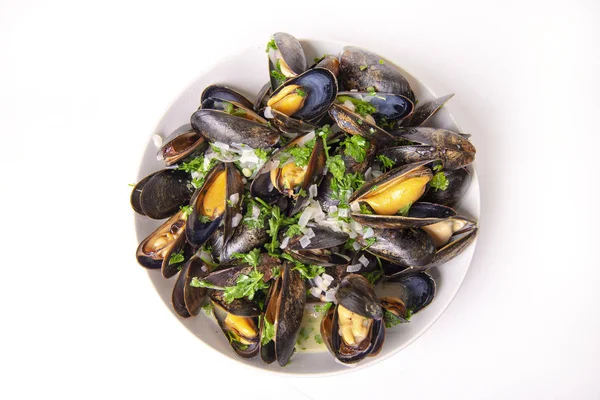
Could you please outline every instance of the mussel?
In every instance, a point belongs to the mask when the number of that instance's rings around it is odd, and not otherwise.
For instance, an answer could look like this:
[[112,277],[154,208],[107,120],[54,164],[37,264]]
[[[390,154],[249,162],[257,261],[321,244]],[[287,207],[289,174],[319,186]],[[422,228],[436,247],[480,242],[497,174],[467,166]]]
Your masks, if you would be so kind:
[[333,231],[327,228],[314,224],[310,224],[305,228],[312,234],[299,235],[289,238],[284,251],[289,254],[295,259],[302,263],[309,264],[314,264],[325,267],[348,264],[348,257],[332,250],[344,245],[347,241],[349,237],[346,233]]
[[421,199],[423,201],[453,207],[458,204],[463,197],[470,184],[472,178],[472,174],[468,168],[460,168],[460,169],[444,171],[444,173],[449,186],[444,190],[438,190],[430,188]]
[[202,280],[211,270],[211,267],[202,260],[198,255],[194,255],[184,265],[180,272],[173,288],[172,297],[172,303],[174,309],[180,317],[185,318],[197,315],[202,307],[207,304],[209,289],[202,287],[195,287],[190,284],[194,276]]
[[313,133],[299,137],[291,141],[283,148],[274,154],[258,173],[251,185],[250,189],[252,196],[257,197],[269,202],[275,201],[281,194],[294,199],[294,204],[289,211],[290,216],[299,211],[308,195],[311,185],[318,185],[322,179],[325,166],[325,154],[322,140]]
[[[193,249],[187,244],[184,232],[185,231],[186,219],[183,211],[180,211],[166,221],[140,243],[136,252],[136,257],[139,264],[148,269],[156,269],[161,268],[163,275],[167,278],[174,276],[185,261],[190,258],[193,253]],[[171,257],[177,253],[181,253],[179,257]]]
[[411,115],[414,109],[414,105],[411,100],[401,95],[390,93],[362,92],[339,92],[335,102],[342,104],[347,108],[364,118],[371,124],[377,124],[382,122],[387,123],[399,121]]
[[268,60],[270,80],[272,90],[275,90],[288,79],[296,76],[304,72],[307,68],[307,61],[301,44],[295,37],[287,33],[280,32],[274,33],[271,40],[267,46]]
[[238,355],[244,358],[250,358],[258,354],[260,341],[259,318],[261,311],[257,304],[246,299],[235,299],[229,303],[225,299],[222,291],[214,291],[210,296],[214,316],[233,349]]
[[221,85],[208,85],[204,90],[201,95],[201,99],[200,103],[203,104],[206,100],[210,98],[219,99],[225,101],[233,102],[241,104],[244,107],[250,109],[253,107],[253,103],[240,93],[228,87]]
[[185,124],[175,130],[165,141],[165,142],[158,152],[158,156],[165,162],[165,165],[170,166],[193,155],[197,151],[201,151],[205,145],[205,138],[193,130],[190,124]]
[[412,115],[402,121],[401,125],[405,127],[410,127],[421,126],[439,110],[448,100],[454,96],[454,93],[449,95],[443,96],[435,99],[431,101],[426,102],[417,107]]
[[400,276],[386,280],[386,287],[389,292],[393,292],[395,296],[387,296],[380,299],[382,307],[387,311],[404,320],[411,314],[415,314],[430,304],[434,298],[436,293],[436,284],[433,278],[427,272],[421,272],[407,276]]
[[261,345],[261,358],[268,363],[276,361],[283,367],[287,364],[294,351],[296,341],[300,327],[306,301],[306,287],[301,275],[297,270],[293,270],[289,263],[285,263],[281,269],[281,274],[272,285],[268,294],[266,306],[261,327],[261,335],[263,339]]
[[188,241],[198,247],[205,243],[223,222],[224,236],[223,245],[227,244],[233,233],[233,219],[239,214],[237,218],[238,224],[241,219],[241,202],[244,189],[244,185],[242,176],[238,169],[231,163],[220,163],[215,166],[206,177],[204,184],[198,189],[191,203],[192,210],[188,217],[185,232]]
[[392,135],[414,142],[421,143],[417,145],[400,146],[383,149],[381,153],[398,164],[402,164],[423,161],[430,161],[439,160],[443,163],[444,170],[452,170],[464,167],[470,164],[474,161],[476,150],[472,143],[462,135],[448,130],[442,129],[422,127],[416,127],[414,128],[402,128],[392,131]]
[[132,190],[131,201],[132,208],[137,212],[153,219],[163,219],[171,216],[177,212],[181,206],[187,204],[192,196],[193,192],[191,180],[188,174],[181,170],[165,169],[160,171],[153,173],[140,181]]
[[352,111],[346,106],[343,104],[332,104],[329,110],[329,114],[333,120],[337,123],[342,130],[347,133],[353,135],[360,135],[366,138],[371,142],[375,142],[378,146],[383,147],[394,144],[397,140],[395,137],[360,115]]
[[321,334],[330,352],[340,361],[344,363],[356,363],[368,356],[376,356],[382,348],[385,336],[385,331],[383,323],[383,310],[372,287],[365,277],[355,274],[349,274],[342,281],[336,294],[338,304],[327,312],[321,323]]
[[370,89],[378,92],[399,94],[405,96],[414,103],[415,97],[408,81],[403,75],[399,68],[379,55],[353,47],[346,47],[340,58],[340,80],[345,90],[352,90],[367,91]]

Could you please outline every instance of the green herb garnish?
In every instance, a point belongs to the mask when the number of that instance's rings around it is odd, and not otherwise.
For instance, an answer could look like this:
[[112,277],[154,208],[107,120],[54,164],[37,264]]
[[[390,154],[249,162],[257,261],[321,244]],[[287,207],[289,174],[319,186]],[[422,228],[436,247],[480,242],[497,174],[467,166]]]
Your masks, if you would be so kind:
[[247,263],[255,268],[259,265],[260,257],[260,249],[256,248],[245,254],[234,252],[231,256],[236,259],[241,259]]
[[323,313],[328,311],[334,303],[329,302],[322,305],[320,305],[314,306],[315,311]]
[[292,224],[294,225],[290,225],[285,233],[286,236],[291,238],[302,234],[301,227],[297,224]]
[[384,60],[382,59],[380,59],[379,62],[379,64],[383,65],[384,64]]
[[333,175],[334,179],[340,180],[344,178],[345,170],[345,164],[340,154],[335,156],[331,157],[325,162],[329,172]]
[[187,205],[185,206],[180,206],[180,209],[183,213],[183,217],[186,218],[192,213],[193,209],[191,206]]
[[387,310],[384,310],[384,320],[385,326],[386,328],[390,328],[397,325],[402,323],[406,321],[401,319],[394,314]]
[[441,190],[443,191],[447,189],[449,185],[449,182],[444,172],[440,171],[435,174],[430,182],[430,186],[434,188],[436,191]]
[[382,164],[385,170],[386,169],[390,169],[394,167],[395,166],[395,162],[389,158],[382,154],[381,154],[377,156],[377,158]]
[[362,71],[368,68],[368,66],[366,65],[362,65],[359,67],[360,71]]
[[325,268],[321,266],[313,265],[307,265],[297,262],[296,263],[292,270],[298,270],[304,279],[312,279],[321,274],[325,272]]
[[270,49],[276,50],[278,49],[274,39],[271,39],[267,44],[265,52],[267,52],[268,53]]
[[316,334],[314,337],[315,341],[319,344],[323,344],[323,340],[320,334]]
[[295,93],[299,95],[300,97],[304,97],[306,96],[306,92],[303,90],[299,88],[295,90]]
[[274,328],[274,324],[270,323],[267,319],[263,317],[263,327],[261,333],[261,345],[265,345],[272,341],[275,335]]
[[370,145],[370,143],[363,137],[359,135],[352,135],[341,142],[341,147],[344,147],[344,154],[352,157],[355,161],[359,162],[363,162],[366,156],[366,153]]
[[177,264],[182,262],[185,260],[183,252],[183,249],[178,252],[174,253],[172,253],[169,259],[168,265],[169,265]]

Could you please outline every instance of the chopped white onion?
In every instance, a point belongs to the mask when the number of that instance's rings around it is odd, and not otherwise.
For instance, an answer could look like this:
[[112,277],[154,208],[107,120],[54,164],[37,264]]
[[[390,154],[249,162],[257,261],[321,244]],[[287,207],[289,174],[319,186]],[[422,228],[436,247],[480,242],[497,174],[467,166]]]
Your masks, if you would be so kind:
[[358,261],[364,266],[367,267],[369,264],[369,260],[362,254]]
[[312,214],[309,209],[305,209],[299,219],[298,224],[301,227],[305,227],[310,219],[312,218]]
[[288,245],[288,243],[290,239],[290,238],[286,236],[283,240],[280,246],[281,249],[285,249]]
[[242,215],[239,213],[237,213],[233,216],[232,221],[232,227],[237,227],[241,221],[242,219]]
[[354,243],[353,241],[352,247],[353,245],[353,249],[357,251],[361,249],[362,247],[359,243],[355,241]]
[[354,202],[350,204],[350,209],[354,212],[360,212],[360,206],[358,202]]
[[339,208],[338,212],[338,216],[344,218],[345,218],[349,216],[349,212],[348,208],[344,207],[340,208]]
[[310,239],[314,238],[315,236],[315,234],[312,228],[308,228],[305,233],[305,236],[309,238]]
[[232,193],[234,194],[230,195],[229,199],[232,204],[232,205],[236,206],[239,201],[239,193]]
[[318,185],[314,184],[309,187],[309,198],[311,199],[317,196],[318,190],[317,186]]
[[366,239],[370,238],[374,236],[374,231],[371,227],[367,227],[363,236]]
[[252,170],[248,168],[244,168],[243,167],[242,172],[245,177],[249,177],[252,176]]
[[329,302],[333,302],[337,304],[337,301],[335,296],[337,291],[337,287],[333,289],[331,289],[325,292],[324,301]]
[[302,236],[300,240],[300,244],[302,248],[305,248],[311,243],[310,238],[306,237],[308,236]]
[[347,100],[346,100],[343,104],[346,108],[353,112],[355,111],[355,106],[351,101]]
[[301,147],[304,147],[304,144],[308,142],[314,138],[315,137],[315,133],[316,132],[312,131],[308,133],[300,139],[298,140],[297,145]]
[[318,298],[321,294],[321,290],[319,288],[315,287],[314,287],[310,289],[310,293],[314,296]]
[[331,283],[334,279],[331,275],[324,273],[320,276],[322,276],[323,280],[329,282],[327,283]]
[[323,281],[322,277],[318,275],[314,277],[313,280],[316,286],[319,287],[322,285]]
[[333,205],[329,206],[329,214],[333,214],[337,212],[338,211],[338,207],[336,205]]
[[213,143],[213,146],[226,151],[230,149],[230,146],[228,144],[221,142],[219,142],[217,141]]
[[274,116],[272,112],[271,107],[266,107],[264,111],[264,114],[265,118],[270,119],[274,118]]
[[352,273],[357,272],[361,270],[363,266],[362,264],[358,263],[359,264],[354,264],[348,265],[347,269],[346,270],[347,272]]
[[163,138],[159,135],[157,134],[153,134],[152,137],[153,143],[156,148],[160,148],[161,147],[163,142]]
[[255,219],[259,217],[260,215],[260,208],[258,206],[254,205],[252,207],[252,218]]

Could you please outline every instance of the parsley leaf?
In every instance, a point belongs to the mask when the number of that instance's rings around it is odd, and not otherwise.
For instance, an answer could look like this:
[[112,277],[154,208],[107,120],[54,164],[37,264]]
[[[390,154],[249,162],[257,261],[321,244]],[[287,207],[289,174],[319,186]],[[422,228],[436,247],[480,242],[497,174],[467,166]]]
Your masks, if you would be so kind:
[[204,160],[204,156],[198,156],[188,162],[184,162],[180,165],[178,167],[179,170],[183,170],[188,173],[198,171],[203,169]]
[[368,92],[370,96],[376,96],[376,92],[374,88],[375,87],[369,86],[371,87],[367,87],[366,91]]
[[320,334],[316,334],[314,337],[315,341],[319,344],[323,344],[323,340]]
[[344,178],[345,170],[345,165],[343,159],[339,154],[335,156],[331,157],[327,160],[326,164],[328,171],[332,174],[335,179],[339,180]]
[[382,164],[385,170],[386,169],[390,169],[394,167],[395,166],[395,162],[389,158],[382,154],[381,154],[377,156],[377,158]]
[[212,309],[213,311],[212,305],[213,304],[209,303],[202,307],[202,308],[205,313],[207,316],[211,316],[212,314]]
[[264,161],[266,161],[268,158],[269,153],[265,150],[259,148],[254,150],[255,155],[260,159]]
[[270,286],[262,280],[264,275],[256,270],[252,270],[248,275],[241,274],[238,278],[235,286],[225,287],[224,292],[224,299],[227,303],[231,303],[234,299],[241,298],[247,298],[252,301],[256,292],[266,289]]
[[360,206],[360,213],[363,214],[373,214],[373,212],[370,207],[366,204],[365,203],[361,203]]
[[359,67],[360,71],[362,71],[368,68],[368,66],[366,65],[362,65]]
[[[294,158],[294,163],[299,167],[303,167],[307,165],[310,159],[314,147],[316,142],[316,138],[315,138],[305,143],[303,147],[295,146],[285,151]],[[283,163],[286,162],[282,160],[279,162]]]
[[314,62],[315,64],[318,63],[327,57],[327,54],[322,54],[324,55],[320,57],[316,57],[314,58]]
[[440,171],[435,174],[430,182],[430,186],[434,188],[436,191],[441,190],[443,191],[447,189],[449,185],[449,182],[444,172]]
[[232,257],[237,259],[241,259],[249,264],[255,268],[259,265],[260,257],[260,248],[256,248],[245,254],[236,252],[232,253]]
[[185,206],[180,206],[180,209],[183,213],[183,217],[186,218],[192,213],[193,209],[191,206],[187,205]]
[[405,322],[394,314],[387,310],[384,310],[384,319],[385,327],[387,328],[391,328],[391,327],[399,324]]
[[370,143],[363,137],[359,135],[352,135],[345,139],[340,145],[345,148],[343,153],[352,157],[358,162],[363,162],[366,156],[366,152],[370,145]]
[[277,80],[281,82],[281,81],[285,81],[286,77],[280,72],[276,70],[271,70],[270,75]]
[[397,214],[403,216],[408,216],[409,210],[413,203],[411,202],[410,202],[405,206],[403,207],[398,210]]
[[368,248],[374,244],[377,240],[377,238],[375,237],[371,237],[367,239],[365,239],[366,243],[366,245],[361,249],[364,250]]
[[384,64],[384,60],[382,59],[380,59],[379,62],[379,64],[383,65]]
[[267,319],[263,317],[263,327],[261,333],[261,345],[264,345],[263,346],[267,344],[274,339],[275,333],[274,328],[274,324],[271,324]]
[[265,52],[267,52],[268,53],[270,49],[276,50],[278,49],[274,39],[271,39],[267,44]]
[[301,228],[298,224],[294,224],[289,226],[285,234],[286,236],[291,238],[302,234]]
[[368,280],[371,285],[373,285],[381,278],[383,274],[380,270],[360,274],[363,275]]
[[299,88],[298,87],[295,91],[295,93],[299,95],[300,97],[304,97],[306,96],[306,92],[303,90]]
[[330,309],[333,304],[334,303],[329,302],[322,305],[320,305],[314,306],[315,311],[318,312],[322,312],[322,313],[326,312]]
[[174,253],[172,253],[169,259],[168,265],[171,265],[183,262],[185,260],[183,252],[183,249],[178,252]]
[[297,262],[296,261],[295,267],[291,270],[298,270],[304,279],[312,279],[321,274],[325,272],[325,268],[321,266],[313,265],[307,265]]

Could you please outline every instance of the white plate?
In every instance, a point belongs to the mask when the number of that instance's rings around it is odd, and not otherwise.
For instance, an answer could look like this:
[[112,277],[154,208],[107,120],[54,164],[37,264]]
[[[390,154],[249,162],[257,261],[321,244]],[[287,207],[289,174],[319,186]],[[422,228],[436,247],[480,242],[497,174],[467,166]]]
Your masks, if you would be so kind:
[[[437,295],[431,304],[412,318],[410,324],[404,324],[387,330],[383,348],[379,356],[367,358],[352,368],[338,363],[330,353],[295,353],[287,366],[282,368],[276,362],[269,365],[262,362],[259,357],[249,360],[242,359],[235,354],[217,325],[202,312],[196,318],[180,319],[182,324],[202,341],[224,355],[249,366],[264,370],[293,375],[317,375],[332,374],[364,368],[397,353],[415,340],[434,324],[448,306],[458,291],[468,270],[475,247],[475,242],[461,254],[441,268],[430,270],[437,283]],[[165,137],[176,128],[189,122],[191,114],[198,108],[202,91],[207,86],[214,83],[223,84],[238,90],[253,101],[261,87],[268,80],[267,59],[263,44],[254,46],[239,54],[231,56],[217,64],[197,79],[174,101],[156,127],[155,133]],[[480,198],[477,174],[473,173],[472,182],[459,207],[460,213],[478,220],[480,212]],[[310,40],[301,40],[308,62],[324,54],[339,54],[346,43]],[[176,278],[164,279],[159,271],[149,271],[150,280],[170,311],[174,313],[171,304],[171,291]],[[138,180],[165,166],[155,158],[157,150],[150,137],[140,166]],[[426,101],[447,93],[434,93],[406,71],[405,76],[409,81],[419,102]],[[433,126],[461,131],[446,107],[439,111],[429,123]],[[153,231],[160,223],[142,216],[135,215],[135,225],[138,242]],[[402,56],[391,49],[381,56],[390,61],[400,60]],[[197,352],[205,351],[199,342]]]

